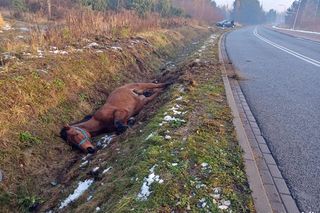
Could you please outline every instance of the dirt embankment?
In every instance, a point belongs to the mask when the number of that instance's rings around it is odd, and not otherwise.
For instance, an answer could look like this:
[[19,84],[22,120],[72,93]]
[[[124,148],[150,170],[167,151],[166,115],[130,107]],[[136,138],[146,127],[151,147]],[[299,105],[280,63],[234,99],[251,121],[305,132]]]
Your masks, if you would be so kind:
[[[0,75],[0,90],[3,94],[0,98],[0,168],[3,172],[4,178],[0,184],[0,212],[18,212],[36,209],[39,203],[44,203],[42,208],[47,207],[59,199],[60,193],[72,185],[79,175],[79,168],[73,166],[79,163],[82,157],[82,153],[72,149],[61,140],[58,135],[62,125],[80,120],[86,115],[90,114],[101,106],[110,92],[116,87],[128,82],[145,82],[154,79],[160,70],[167,70],[175,67],[169,61],[182,52],[188,53],[195,47],[201,39],[209,35],[210,31],[207,27],[189,26],[176,29],[142,33],[133,37],[124,39],[113,39],[105,37],[99,37],[89,40],[84,38],[82,43],[67,47],[63,50],[52,47],[34,52],[28,52],[16,54],[2,65]],[[106,152],[106,159],[115,155],[116,151],[114,153]]]

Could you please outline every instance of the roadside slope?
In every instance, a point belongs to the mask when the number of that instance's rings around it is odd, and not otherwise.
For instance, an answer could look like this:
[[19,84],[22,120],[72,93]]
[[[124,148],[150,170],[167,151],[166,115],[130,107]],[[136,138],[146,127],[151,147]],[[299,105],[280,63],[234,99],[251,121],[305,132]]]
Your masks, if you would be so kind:
[[[192,54],[171,70],[167,70],[157,79],[176,79],[176,84],[139,115],[139,122],[135,127],[119,138],[115,139],[108,148],[99,151],[96,155],[87,157],[77,162],[71,171],[65,173],[64,178],[71,181],[58,184],[50,193],[51,197],[44,205],[42,209],[66,212],[92,212],[96,211],[107,212],[182,212],[186,211],[197,212],[223,212],[227,211],[240,212],[255,212],[243,165],[242,152],[236,140],[233,126],[231,113],[227,103],[221,73],[221,67],[218,61],[218,49],[217,45],[219,34],[214,34],[203,44],[199,42],[200,49]],[[90,182],[90,186],[76,201],[67,206],[63,205],[67,199],[79,189],[79,184]]]
[[[55,47],[44,48],[35,52],[21,52],[5,53],[11,59],[2,64],[0,76],[0,89],[5,95],[0,95],[0,113],[1,117],[0,126],[0,153],[0,168],[4,174],[4,179],[1,183],[0,192],[0,208],[2,212],[30,210],[36,209],[39,203],[45,202],[42,195],[55,185],[55,181],[68,183],[69,179],[63,179],[63,174],[72,169],[73,165],[81,158],[81,153],[72,149],[59,138],[59,132],[62,125],[81,120],[84,116],[92,113],[103,104],[107,96],[114,88],[129,82],[143,82],[153,80],[160,68],[167,68],[165,62],[176,57],[179,52],[189,52],[193,48],[189,44],[200,40],[209,35],[208,27],[194,26],[186,26],[177,28],[140,33],[134,36],[115,39],[102,37],[90,38],[84,38],[82,42],[66,48],[62,50]],[[15,30],[10,30],[3,35],[16,36]]]

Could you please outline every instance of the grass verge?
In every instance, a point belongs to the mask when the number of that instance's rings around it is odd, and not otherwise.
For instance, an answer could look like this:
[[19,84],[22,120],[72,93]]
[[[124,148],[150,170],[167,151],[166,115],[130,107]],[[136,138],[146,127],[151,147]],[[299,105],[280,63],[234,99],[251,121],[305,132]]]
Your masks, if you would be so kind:
[[50,53],[49,50],[39,51],[37,55],[31,55],[27,57],[15,57],[4,64],[0,73],[0,90],[4,93],[0,97],[0,167],[4,174],[4,178],[0,186],[0,212],[18,212],[32,210],[37,208],[37,204],[45,202],[48,198],[55,197],[49,193],[56,188],[50,183],[56,180],[60,184],[67,184],[78,175],[79,171],[69,176],[64,176],[67,170],[73,171],[73,166],[81,157],[81,153],[73,150],[58,137],[59,130],[63,124],[79,121],[86,115],[90,114],[102,105],[110,92],[116,87],[131,82],[144,82],[152,79],[166,60],[174,57],[191,43],[207,35],[209,30],[205,27],[188,26],[169,30],[163,29],[147,33],[141,33],[129,38],[115,40],[98,37],[94,40],[86,41],[82,46],[94,42],[99,43],[99,49],[90,48],[79,51],[70,51],[67,55]]
[[[94,178],[95,182],[78,200],[61,211],[68,212],[92,212],[96,211],[109,212],[229,212],[254,212],[254,207],[246,177],[242,157],[242,152],[236,140],[231,113],[227,103],[221,75],[221,68],[217,60],[217,35],[209,39],[200,50],[187,59],[174,73],[180,74],[179,80],[171,89],[140,115],[140,123],[104,150],[99,151],[95,156],[83,159],[65,176],[73,180],[56,187],[54,198],[47,201],[46,209],[56,209],[59,204],[76,186],[75,182],[83,179]],[[71,185],[68,191],[60,191]],[[98,171],[93,174],[94,170]]]

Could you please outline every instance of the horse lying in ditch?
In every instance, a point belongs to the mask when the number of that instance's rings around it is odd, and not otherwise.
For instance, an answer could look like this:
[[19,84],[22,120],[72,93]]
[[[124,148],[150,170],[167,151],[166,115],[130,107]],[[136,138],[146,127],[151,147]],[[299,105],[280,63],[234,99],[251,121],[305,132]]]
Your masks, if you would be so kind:
[[82,151],[94,154],[95,150],[91,142],[91,138],[100,134],[108,132],[115,132],[119,134],[123,133],[129,126],[133,125],[133,117],[137,115],[142,110],[145,105],[151,101],[171,83],[161,83],[157,84],[151,83],[133,83],[122,86],[116,89],[111,93],[106,102],[98,111],[96,111],[92,117],[86,121],[77,124],[64,126],[60,133],[62,138],[81,149]]

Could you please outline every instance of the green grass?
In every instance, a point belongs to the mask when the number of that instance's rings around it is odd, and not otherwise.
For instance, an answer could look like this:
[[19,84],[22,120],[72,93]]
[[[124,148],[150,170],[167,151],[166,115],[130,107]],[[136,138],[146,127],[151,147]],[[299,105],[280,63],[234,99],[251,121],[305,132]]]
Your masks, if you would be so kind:
[[[100,182],[95,184],[90,190],[94,198],[89,202],[85,202],[85,195],[70,208],[75,212],[91,212],[98,206],[105,212],[182,212],[186,211],[195,212],[223,212],[219,207],[225,199],[231,202],[229,209],[233,212],[254,212],[253,203],[244,168],[241,149],[236,141],[231,113],[227,103],[219,66],[216,64],[199,67],[191,75],[199,86],[190,89],[183,93],[179,92],[180,85],[173,86],[162,98],[169,101],[152,114],[148,114],[148,121],[138,127],[137,131],[130,133],[125,140],[117,144],[118,152],[113,149],[101,152],[97,157],[105,162],[95,161],[95,166],[107,167],[112,166],[111,172],[104,176]],[[149,169],[155,165],[155,174],[165,181],[161,183],[154,182],[151,186],[151,194],[146,201],[141,201],[137,197],[145,178],[149,176]],[[182,119],[187,122],[170,122],[159,126],[166,114]],[[208,60],[216,61],[216,48],[211,47],[203,57]],[[181,106],[180,111],[188,111],[183,115],[173,115],[171,108],[177,104]],[[216,187],[221,188],[220,199],[213,199],[213,191]],[[172,139],[166,140],[165,135],[170,135]],[[209,73],[208,78],[200,73]],[[175,101],[180,96],[184,98],[180,101]]]
[[20,143],[21,142],[22,142],[24,147],[31,147],[36,144],[40,144],[41,142],[40,138],[39,138],[36,136],[35,136],[31,133],[27,131],[23,132],[21,132],[19,136]]
[[[0,122],[1,147],[0,156],[0,167],[5,173],[7,178],[4,186],[0,186],[0,202],[6,203],[0,206],[0,212],[9,212],[13,209],[17,211],[18,201],[16,196],[10,196],[15,193],[18,185],[28,186],[29,195],[27,195],[24,203],[32,203],[32,196],[40,194],[47,196],[47,192],[53,188],[47,184],[69,163],[70,159],[75,159],[79,153],[73,151],[58,137],[60,129],[63,125],[81,120],[85,115],[91,114],[104,103],[107,95],[116,87],[129,82],[143,82],[152,79],[165,58],[174,57],[177,52],[189,44],[192,39],[198,38],[208,33],[206,27],[196,32],[182,34],[179,29],[162,30],[155,32],[142,33],[141,36],[148,39],[150,46],[140,44],[133,50],[125,48],[122,52],[108,51],[99,55],[90,51],[62,56],[48,56],[44,58],[37,58],[11,62],[6,65],[6,71],[0,83],[0,89],[7,92],[5,96],[0,96],[0,114],[2,118]],[[115,187],[119,187],[122,191],[133,184],[129,176],[107,188],[106,192],[117,191]],[[124,165],[123,169],[131,174],[136,173],[134,169],[127,169],[127,160],[119,161]],[[138,69],[136,59],[142,60],[145,70]],[[148,169],[147,163],[141,174],[141,178]],[[188,27],[184,27],[184,32],[196,30]],[[132,156],[138,160],[141,156],[137,152]],[[126,47],[126,39],[118,41]],[[45,69],[47,73],[34,71]],[[122,34],[125,38],[127,32],[123,31]],[[177,123],[175,128],[179,128],[181,124]],[[16,47],[12,43],[11,51]],[[132,149],[141,148],[134,145]],[[69,33],[65,32],[67,38]],[[14,120],[11,115],[15,115]],[[118,159],[109,159],[114,161]]]

